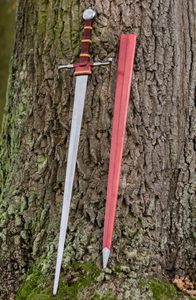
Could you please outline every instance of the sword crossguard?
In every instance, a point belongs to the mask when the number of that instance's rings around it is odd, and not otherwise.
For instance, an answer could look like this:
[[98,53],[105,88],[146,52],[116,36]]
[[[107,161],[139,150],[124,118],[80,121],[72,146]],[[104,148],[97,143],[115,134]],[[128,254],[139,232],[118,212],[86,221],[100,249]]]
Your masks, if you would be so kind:
[[90,61],[90,53],[89,55],[90,48],[91,42],[92,44],[91,38],[92,26],[93,20],[96,15],[96,11],[91,8],[89,8],[84,11],[83,15],[84,23],[84,28],[82,36],[81,45],[81,51],[80,56],[79,63],[74,64],[62,65],[59,66],[58,69],[69,69],[74,68],[74,74],[75,76],[84,75],[88,75],[92,74],[92,67],[94,66],[107,65],[111,63],[113,59],[109,58],[107,62],[96,62],[94,63]]
[[[74,64],[60,65],[58,66],[58,70],[65,69],[70,69],[74,68],[81,67],[88,65],[90,65],[91,69],[92,67],[101,66],[108,65],[112,63],[112,58],[108,58],[108,60],[103,62],[98,62],[92,63],[94,62],[82,63]],[[84,75],[83,73],[82,75]]]

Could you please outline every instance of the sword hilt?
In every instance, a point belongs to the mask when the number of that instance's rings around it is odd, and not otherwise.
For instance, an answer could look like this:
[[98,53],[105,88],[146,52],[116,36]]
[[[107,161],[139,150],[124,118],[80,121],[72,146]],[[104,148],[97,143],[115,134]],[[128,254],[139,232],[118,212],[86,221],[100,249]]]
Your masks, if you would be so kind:
[[88,9],[86,9],[83,14],[84,24],[84,28],[82,36],[81,45],[81,50],[79,64],[76,64],[75,67],[74,75],[90,75],[92,72],[92,67],[90,63],[90,53],[89,53],[91,42],[92,44],[91,38],[92,26],[93,20],[96,14],[95,10],[94,10],[90,8]]
[[90,59],[90,55],[89,50],[90,52],[91,38],[92,26],[93,20],[96,15],[96,11],[90,8],[85,10],[83,14],[84,24],[84,28],[82,36],[81,45],[81,51],[80,56],[79,63],[75,64],[59,65],[58,67],[59,71],[61,69],[69,69],[74,68],[74,74],[75,76],[84,75],[88,75],[92,74],[92,68],[95,66],[108,65],[112,62],[112,58],[109,58],[108,61],[102,62],[97,62],[93,63]]

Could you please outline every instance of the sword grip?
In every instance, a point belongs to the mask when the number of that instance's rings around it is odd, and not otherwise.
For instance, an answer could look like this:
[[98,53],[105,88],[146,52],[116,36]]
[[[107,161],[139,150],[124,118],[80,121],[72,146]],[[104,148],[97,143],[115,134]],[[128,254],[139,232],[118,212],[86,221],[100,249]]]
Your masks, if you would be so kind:
[[90,62],[90,56],[89,52],[91,43],[92,43],[91,38],[92,26],[93,20],[85,20],[84,24],[84,28],[81,43],[81,50],[79,63],[86,63]]

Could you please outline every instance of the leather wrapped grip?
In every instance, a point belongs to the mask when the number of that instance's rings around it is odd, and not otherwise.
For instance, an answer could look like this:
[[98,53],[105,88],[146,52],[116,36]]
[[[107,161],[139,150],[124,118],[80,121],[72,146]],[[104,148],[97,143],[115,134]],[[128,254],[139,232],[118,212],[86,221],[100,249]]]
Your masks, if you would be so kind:
[[75,67],[74,75],[88,75],[92,73],[92,65],[90,62],[90,53],[89,53],[91,42],[91,38],[92,26],[93,20],[85,20],[84,23],[84,28],[82,36],[81,46],[81,50],[79,64],[76,64]]
[[85,62],[89,62],[90,60],[90,56],[89,52],[91,43],[91,39],[92,25],[92,20],[89,20],[84,22],[84,31],[83,31],[81,48],[80,61],[81,63]]

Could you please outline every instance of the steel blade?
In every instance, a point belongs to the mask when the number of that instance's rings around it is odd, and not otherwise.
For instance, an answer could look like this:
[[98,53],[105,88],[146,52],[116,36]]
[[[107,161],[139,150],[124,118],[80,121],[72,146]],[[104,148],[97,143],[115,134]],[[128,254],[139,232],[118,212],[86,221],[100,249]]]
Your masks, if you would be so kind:
[[75,95],[74,99],[73,114],[71,127],[70,140],[69,144],[67,164],[64,191],[62,212],[61,219],[59,239],[57,257],[55,275],[53,290],[54,296],[57,292],[59,279],[63,256],[65,240],[67,228],[70,206],[74,178],[76,162],[79,142],[82,119],[86,92],[88,78],[88,74],[83,76],[76,77]]

